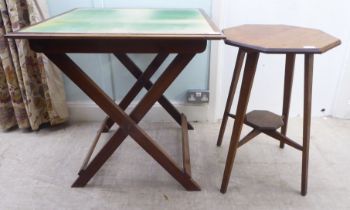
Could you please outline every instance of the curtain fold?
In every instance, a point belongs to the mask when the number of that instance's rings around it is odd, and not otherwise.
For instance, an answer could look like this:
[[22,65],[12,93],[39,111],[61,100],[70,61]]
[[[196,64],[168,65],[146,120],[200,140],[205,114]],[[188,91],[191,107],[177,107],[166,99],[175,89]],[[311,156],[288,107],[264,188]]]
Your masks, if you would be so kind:
[[60,72],[54,65],[50,63],[46,57],[41,54],[37,54],[30,49],[28,41],[21,39],[15,40],[3,38],[5,34],[12,31],[16,31],[24,27],[28,26],[41,20],[32,0],[0,0],[0,7],[1,11],[0,22],[0,61],[0,128],[4,130],[8,129],[16,125],[20,128],[30,128],[33,130],[37,130],[41,124],[48,123],[52,125],[58,124],[67,120],[68,116],[68,112],[65,100],[64,88],[62,78]]

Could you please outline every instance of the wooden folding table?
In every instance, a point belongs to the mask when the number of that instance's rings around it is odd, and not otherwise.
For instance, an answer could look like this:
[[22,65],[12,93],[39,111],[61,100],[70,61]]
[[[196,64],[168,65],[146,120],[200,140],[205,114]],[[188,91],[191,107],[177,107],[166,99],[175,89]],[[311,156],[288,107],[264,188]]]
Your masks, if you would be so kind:
[[[176,109],[163,94],[196,54],[205,51],[208,40],[214,40],[223,39],[223,35],[210,20],[203,11],[196,9],[76,9],[7,35],[8,38],[28,39],[32,50],[43,53],[55,64],[109,116],[104,120],[79,172],[79,176],[71,187],[84,187],[124,140],[129,135],[171,175],[187,190],[200,190],[199,185],[191,178],[189,147],[187,129],[194,129],[187,121],[185,116]],[[106,93],[69,58],[65,53],[113,53],[117,58],[137,80],[130,90],[118,105]],[[179,167],[171,157],[137,124],[157,101],[158,101],[183,129],[183,169]],[[126,53],[153,53],[157,54],[148,67],[143,71],[136,66]],[[119,125],[118,129],[91,161],[91,156],[101,133],[108,131],[115,122]],[[152,83],[150,79],[171,52],[177,55],[156,81]],[[148,91],[128,115],[125,110],[143,87]]]

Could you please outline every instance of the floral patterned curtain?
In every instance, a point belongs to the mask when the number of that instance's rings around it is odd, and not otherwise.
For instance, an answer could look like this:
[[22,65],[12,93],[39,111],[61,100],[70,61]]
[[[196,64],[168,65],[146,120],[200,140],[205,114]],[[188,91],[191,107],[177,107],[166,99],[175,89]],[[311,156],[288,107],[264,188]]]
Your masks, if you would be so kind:
[[62,79],[58,69],[49,62],[48,59],[41,54],[37,54],[30,50],[29,43],[25,40],[17,40],[7,39],[3,36],[9,32],[18,30],[33,23],[40,21],[38,13],[32,0],[0,0],[0,8],[1,12],[0,21],[0,129],[5,130],[18,125],[19,128],[30,128],[33,130],[37,130],[41,124],[48,123],[52,125],[58,124],[66,121],[68,114],[65,98]]

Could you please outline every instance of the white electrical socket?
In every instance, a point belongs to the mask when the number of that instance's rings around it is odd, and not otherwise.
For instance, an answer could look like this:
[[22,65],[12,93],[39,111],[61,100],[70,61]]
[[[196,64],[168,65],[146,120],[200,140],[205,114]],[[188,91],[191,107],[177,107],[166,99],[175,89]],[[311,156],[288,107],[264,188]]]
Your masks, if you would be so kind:
[[207,90],[196,89],[192,90],[188,90],[186,94],[187,101],[188,103],[199,104],[208,103],[209,101],[209,91]]

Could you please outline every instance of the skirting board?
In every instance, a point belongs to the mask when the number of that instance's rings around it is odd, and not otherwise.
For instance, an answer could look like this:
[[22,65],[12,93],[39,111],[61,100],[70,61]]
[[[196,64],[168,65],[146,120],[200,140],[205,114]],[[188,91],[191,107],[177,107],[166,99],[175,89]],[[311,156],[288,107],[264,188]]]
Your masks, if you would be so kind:
[[[101,121],[105,118],[106,114],[93,102],[88,102],[82,101],[84,102],[67,102],[68,107],[69,109],[70,121],[74,122],[83,121]],[[179,111],[184,113],[189,121],[208,122],[208,104],[202,105],[190,105],[177,103],[173,103],[174,105]],[[152,108],[146,115],[143,119],[143,121],[150,122],[175,122],[171,117],[164,109],[161,105],[157,103]],[[131,111],[136,104],[131,104],[127,110],[127,114]]]

